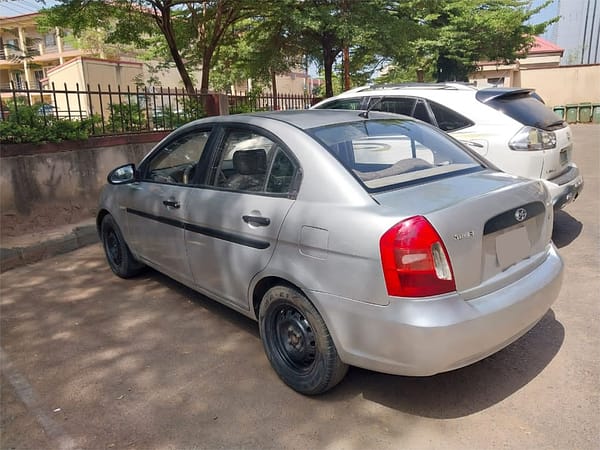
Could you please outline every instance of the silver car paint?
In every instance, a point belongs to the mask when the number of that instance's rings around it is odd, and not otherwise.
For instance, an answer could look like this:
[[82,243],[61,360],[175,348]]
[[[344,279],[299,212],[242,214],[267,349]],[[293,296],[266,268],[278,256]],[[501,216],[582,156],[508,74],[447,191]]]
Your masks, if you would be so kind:
[[[253,230],[240,219],[244,213],[268,211],[264,195],[239,194],[230,211],[209,218],[210,209],[188,220],[254,235],[258,232],[271,243],[268,254],[258,249],[235,249],[236,244],[215,243],[183,233],[182,241],[186,250],[179,256],[190,262],[193,279],[168,269],[163,262],[145,261],[198,291],[205,293],[254,319],[253,290],[265,277],[278,277],[299,287],[310,299],[324,318],[344,362],[391,373],[430,374],[468,364],[508,344],[538,321],[557,297],[561,282],[562,261],[549,241],[552,219],[547,193],[539,183],[491,171],[486,171],[370,196],[335,158],[325,151],[306,133],[283,121],[273,120],[266,114],[215,119],[219,122],[232,121],[260,126],[283,138],[302,166],[302,184],[295,200],[283,199],[278,212],[272,230]],[[458,293],[423,299],[407,299],[388,296],[384,282],[379,251],[379,240],[384,232],[401,220],[416,214],[425,215],[438,230],[448,248],[457,281]],[[491,263],[484,263],[480,228],[490,216],[534,200],[546,202],[546,214],[534,224],[531,256],[507,269],[500,270]],[[123,186],[106,186],[99,206],[115,217],[128,242],[133,241],[136,230],[128,226],[127,215],[124,211],[122,193],[140,188],[140,182]],[[181,188],[188,190],[186,205],[199,209],[203,196],[213,197],[216,206],[219,197],[237,195],[227,192],[209,189],[198,196],[199,188]],[[474,229],[474,238],[453,242],[451,235]],[[165,236],[151,232],[145,242],[151,245]],[[138,258],[146,251],[141,248],[131,248]],[[337,117],[346,118],[351,113],[342,113]],[[331,117],[324,113],[321,120]],[[206,256],[203,249],[211,249]]]

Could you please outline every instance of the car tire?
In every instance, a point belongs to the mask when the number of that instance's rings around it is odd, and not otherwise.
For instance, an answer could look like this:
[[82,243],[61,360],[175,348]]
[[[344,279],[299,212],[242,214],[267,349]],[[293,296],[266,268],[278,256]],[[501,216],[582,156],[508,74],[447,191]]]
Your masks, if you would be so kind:
[[107,260],[112,271],[118,276],[122,278],[130,278],[135,276],[142,272],[146,265],[139,262],[134,258],[129,249],[118,226],[111,215],[106,215],[101,222],[101,238]]
[[296,289],[285,286],[276,286],[266,292],[260,305],[259,314],[259,322],[260,334],[266,354],[274,370],[285,383],[296,391],[306,395],[317,395],[329,390],[341,381],[348,370],[348,366],[340,360],[335,345],[324,321],[314,306]]

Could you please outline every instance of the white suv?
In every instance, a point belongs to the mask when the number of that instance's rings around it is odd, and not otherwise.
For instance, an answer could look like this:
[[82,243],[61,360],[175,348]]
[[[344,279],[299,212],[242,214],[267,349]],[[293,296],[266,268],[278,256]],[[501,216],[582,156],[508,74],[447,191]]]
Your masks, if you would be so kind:
[[543,180],[551,194],[554,208],[558,210],[576,199],[583,187],[583,179],[577,167],[572,161],[572,135],[569,125],[545,106],[533,89],[507,88],[493,88],[479,89],[458,83],[422,84],[424,83],[360,87],[325,100],[312,107],[318,109],[345,109],[383,111],[411,116],[436,126],[447,132],[493,163],[503,171],[528,178]]

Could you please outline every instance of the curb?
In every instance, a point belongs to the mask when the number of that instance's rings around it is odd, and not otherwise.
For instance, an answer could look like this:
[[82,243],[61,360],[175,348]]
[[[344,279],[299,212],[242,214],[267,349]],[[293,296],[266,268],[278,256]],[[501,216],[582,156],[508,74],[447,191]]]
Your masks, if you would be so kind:
[[92,224],[75,227],[71,232],[62,236],[42,242],[38,242],[26,247],[0,248],[0,272],[4,272],[18,267],[72,251],[85,246],[99,242],[96,226]]

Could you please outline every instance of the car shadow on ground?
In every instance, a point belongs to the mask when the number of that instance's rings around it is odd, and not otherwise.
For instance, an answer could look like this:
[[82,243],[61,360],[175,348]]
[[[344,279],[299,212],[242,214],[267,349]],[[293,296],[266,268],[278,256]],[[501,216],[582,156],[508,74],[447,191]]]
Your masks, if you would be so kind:
[[166,275],[151,268],[146,268],[142,275],[137,278],[139,280],[153,280],[182,296],[186,297],[197,306],[200,307],[226,321],[259,340],[260,338],[257,322],[230,308],[182,284]]
[[[536,377],[552,360],[560,349],[564,340],[564,328],[556,319],[553,311],[549,310],[536,326],[521,338],[501,351],[479,362],[464,368],[428,377],[409,377],[389,375],[352,367],[340,385],[322,396],[314,397],[317,401],[331,402],[342,401],[361,395],[366,399],[405,413],[424,417],[444,419],[468,416],[497,404],[516,392]],[[195,305],[208,310],[256,339],[260,339],[256,322],[188,288],[158,272],[151,270],[145,275],[189,298]]]
[[461,369],[428,377],[408,377],[388,375],[352,367],[347,376],[337,388],[321,397],[322,401],[343,400],[361,395],[366,399],[408,414],[430,418],[445,419],[464,417],[484,410],[502,401],[513,394],[533,380],[549,364],[560,349],[564,340],[564,328],[555,318],[554,312],[550,310],[533,329],[514,343],[497,353],[479,362]]
[[555,213],[552,238],[556,246],[559,248],[565,247],[575,240],[581,233],[583,229],[583,224],[568,213],[562,210]]

